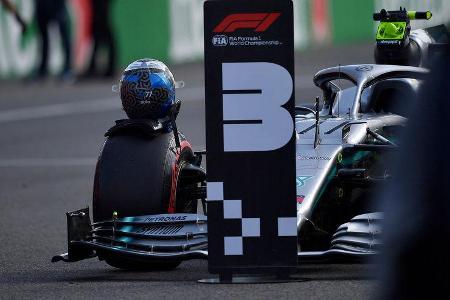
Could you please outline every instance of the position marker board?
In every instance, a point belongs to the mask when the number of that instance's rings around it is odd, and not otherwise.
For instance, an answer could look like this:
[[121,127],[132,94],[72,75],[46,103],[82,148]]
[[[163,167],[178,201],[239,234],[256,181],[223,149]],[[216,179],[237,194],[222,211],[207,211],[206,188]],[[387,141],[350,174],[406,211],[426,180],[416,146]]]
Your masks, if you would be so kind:
[[206,104],[207,180],[209,272],[224,275],[241,273],[250,274],[289,274],[295,271],[297,263],[297,233],[296,200],[294,111],[295,107],[294,82],[293,8],[290,0],[243,1],[206,1],[204,7],[204,28]]

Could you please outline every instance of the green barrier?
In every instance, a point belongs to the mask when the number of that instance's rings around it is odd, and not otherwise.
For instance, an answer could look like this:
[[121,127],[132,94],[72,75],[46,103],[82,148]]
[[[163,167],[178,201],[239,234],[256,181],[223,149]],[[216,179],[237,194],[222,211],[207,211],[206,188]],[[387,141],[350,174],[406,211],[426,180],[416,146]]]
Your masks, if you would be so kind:
[[164,61],[168,61],[169,29],[169,13],[167,0],[136,0],[132,1],[114,1],[112,17],[118,50],[118,65],[124,66],[137,59],[146,57],[158,59]]
[[374,33],[374,28],[372,19],[372,15],[375,11],[374,2],[365,0],[341,0],[337,1],[330,1],[330,14],[332,21],[332,43],[342,43],[358,41],[368,41],[373,39]]
[[[182,63],[201,60],[203,56],[203,25],[202,8],[203,0],[115,0],[113,4],[111,18],[117,45],[118,60],[117,64],[120,68],[139,58],[148,57],[155,58],[170,63]],[[315,45],[325,47],[330,44],[339,44],[375,41],[376,29],[371,15],[382,8],[397,10],[401,5],[418,11],[409,11],[410,18],[425,19],[432,15],[426,10],[430,10],[435,14],[430,21],[415,21],[417,28],[445,23],[450,19],[450,1],[439,1],[423,3],[411,0],[294,0],[295,44],[297,52]],[[39,58],[39,45],[36,35],[36,28],[31,26],[25,37],[21,37],[18,26],[12,16],[6,13],[0,4],[0,78],[20,77],[30,73],[36,65]],[[84,42],[88,44],[80,45],[76,37],[80,30],[80,21],[73,10],[77,7],[76,3],[84,2],[88,0],[70,0],[68,4],[73,22],[74,55],[77,59],[76,65],[80,70],[89,57],[89,37]],[[27,21],[31,23],[34,13],[34,0],[13,0]],[[62,61],[61,54],[56,55],[60,49],[51,49],[50,54],[51,69],[56,73]],[[394,37],[400,34],[398,26],[377,33],[385,38]],[[81,49],[88,49],[84,52],[76,53]]]

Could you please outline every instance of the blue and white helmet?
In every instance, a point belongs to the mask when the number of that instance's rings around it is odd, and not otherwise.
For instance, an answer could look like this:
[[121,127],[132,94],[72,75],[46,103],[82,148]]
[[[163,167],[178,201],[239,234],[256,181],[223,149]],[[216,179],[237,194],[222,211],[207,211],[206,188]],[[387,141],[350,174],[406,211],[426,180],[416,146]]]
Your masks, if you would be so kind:
[[120,81],[120,97],[122,102],[123,108],[130,119],[150,119],[155,120],[167,117],[170,113],[173,106],[176,105],[175,90],[176,83],[172,74],[165,64],[157,60],[145,58],[137,60],[130,64],[125,70]]

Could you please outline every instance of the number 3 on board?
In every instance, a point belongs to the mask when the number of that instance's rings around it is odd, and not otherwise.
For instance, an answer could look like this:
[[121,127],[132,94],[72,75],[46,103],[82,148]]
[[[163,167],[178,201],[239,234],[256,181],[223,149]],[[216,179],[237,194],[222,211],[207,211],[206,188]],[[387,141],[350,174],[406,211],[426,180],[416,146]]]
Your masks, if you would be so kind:
[[294,128],[292,116],[282,105],[290,100],[293,90],[293,80],[288,71],[280,65],[264,62],[250,62],[246,63],[222,63],[222,70],[223,88],[224,152],[249,151],[270,151],[278,149],[287,144],[292,137]]

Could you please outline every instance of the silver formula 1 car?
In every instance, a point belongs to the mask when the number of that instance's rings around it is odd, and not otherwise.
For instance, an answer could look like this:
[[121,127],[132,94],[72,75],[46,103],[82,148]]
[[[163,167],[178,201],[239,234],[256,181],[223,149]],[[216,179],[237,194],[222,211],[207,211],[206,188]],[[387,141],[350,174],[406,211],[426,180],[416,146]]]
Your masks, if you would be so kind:
[[[386,63],[391,59],[398,63],[407,62],[411,65],[373,64],[338,66],[322,70],[314,76],[314,83],[323,91],[323,100],[316,99],[315,107],[297,107],[295,119],[297,138],[296,162],[297,176],[297,220],[299,259],[319,259],[339,257],[367,257],[379,250],[382,213],[374,211],[377,190],[390,176],[386,156],[398,147],[398,138],[407,121],[405,117],[412,106],[421,83],[427,75],[425,53],[431,52],[438,40],[426,29],[409,33],[409,21],[414,15],[404,10],[389,12],[383,10],[373,18],[382,21],[377,34],[376,59]],[[206,258],[208,254],[207,225],[206,173],[202,166],[202,157],[206,152],[195,152],[176,126],[168,133],[160,121],[126,119],[118,121],[108,132],[96,168],[93,203],[93,224],[89,218],[89,208],[67,213],[68,229],[68,253],[53,257],[53,261],[73,262],[95,256],[118,268],[172,269],[185,259]],[[399,17],[407,20],[405,27],[395,28]],[[386,35],[388,30],[393,30],[396,39]],[[418,51],[423,55],[409,60]],[[395,47],[390,41],[394,40],[400,41]],[[429,13],[423,13],[424,17],[429,18]]]

